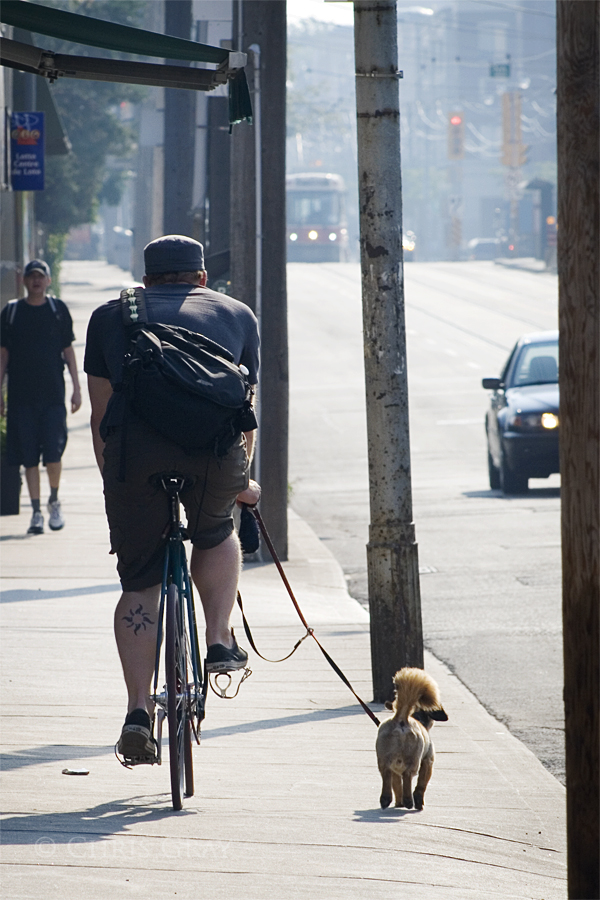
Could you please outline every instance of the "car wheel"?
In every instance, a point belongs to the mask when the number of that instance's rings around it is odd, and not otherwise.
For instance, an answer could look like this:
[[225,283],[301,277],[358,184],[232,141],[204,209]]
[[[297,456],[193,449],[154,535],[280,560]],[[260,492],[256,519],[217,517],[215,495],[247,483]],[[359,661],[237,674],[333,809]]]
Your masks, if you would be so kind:
[[504,494],[519,494],[528,492],[528,477],[520,473],[514,471],[503,456],[501,460],[501,466],[499,471],[501,488]]
[[488,464],[489,482],[491,490],[497,490],[501,489],[501,483],[500,470],[495,465],[488,448],[487,458],[488,456]]

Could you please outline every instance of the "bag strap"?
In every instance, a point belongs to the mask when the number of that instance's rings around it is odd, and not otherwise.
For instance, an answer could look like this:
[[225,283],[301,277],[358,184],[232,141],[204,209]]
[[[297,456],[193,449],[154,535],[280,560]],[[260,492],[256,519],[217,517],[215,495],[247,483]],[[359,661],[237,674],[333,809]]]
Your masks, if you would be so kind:
[[143,287],[136,287],[123,290],[120,295],[122,319],[123,323],[126,327],[130,327],[148,323],[148,318],[146,306],[145,291]]
[[14,299],[8,302],[7,321],[7,325],[11,326],[13,325],[17,309],[19,303],[19,299]]
[[[121,290],[120,297],[122,321],[126,331],[132,334],[136,326],[148,323],[144,288],[140,287]],[[129,403],[125,403],[121,431],[121,440],[118,475],[117,480],[122,483],[126,481],[126,444],[130,413]],[[121,382],[114,389],[124,390],[124,381],[122,376]]]
[[[12,326],[15,320],[16,313],[21,299],[15,299],[8,302],[7,325]],[[50,295],[46,295],[46,299],[54,316],[59,324],[61,323],[61,318],[57,303],[57,298]]]

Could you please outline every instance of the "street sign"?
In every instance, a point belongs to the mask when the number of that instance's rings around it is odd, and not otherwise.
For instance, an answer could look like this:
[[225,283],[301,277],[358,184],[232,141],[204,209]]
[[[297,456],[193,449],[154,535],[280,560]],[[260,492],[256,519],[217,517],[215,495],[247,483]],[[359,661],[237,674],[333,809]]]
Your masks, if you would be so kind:
[[11,183],[14,191],[25,191],[44,190],[44,112],[12,112],[11,117]]
[[510,78],[510,64],[495,64],[490,66],[490,77],[495,78],[495,77]]

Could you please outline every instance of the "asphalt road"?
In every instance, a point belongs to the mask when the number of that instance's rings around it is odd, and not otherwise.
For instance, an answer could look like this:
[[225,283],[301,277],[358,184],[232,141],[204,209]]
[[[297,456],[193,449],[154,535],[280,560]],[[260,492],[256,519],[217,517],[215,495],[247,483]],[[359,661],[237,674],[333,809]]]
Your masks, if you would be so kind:
[[[419,552],[425,645],[457,674],[484,706],[526,744],[556,777],[564,781],[560,567],[560,479],[531,480],[528,496],[506,498],[488,488],[484,425],[488,397],[480,385],[482,376],[496,376],[520,334],[557,328],[557,282],[555,276],[503,268],[487,262],[411,264],[405,266],[408,343],[408,364],[414,516]],[[291,401],[290,477],[293,506],[328,545],[343,567],[352,595],[367,603],[366,554],[369,515],[359,267],[355,264],[290,264],[288,270]]]

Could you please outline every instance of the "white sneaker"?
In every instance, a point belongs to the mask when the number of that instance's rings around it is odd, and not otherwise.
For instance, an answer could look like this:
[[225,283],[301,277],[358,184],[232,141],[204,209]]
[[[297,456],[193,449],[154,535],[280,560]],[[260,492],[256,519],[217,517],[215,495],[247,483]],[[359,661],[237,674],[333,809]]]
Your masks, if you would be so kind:
[[39,534],[43,533],[44,529],[44,519],[40,511],[34,511],[31,520],[29,528],[27,534]]
[[48,511],[50,515],[48,524],[51,530],[57,531],[63,528],[65,523],[61,510],[61,505],[59,500],[48,503]]

